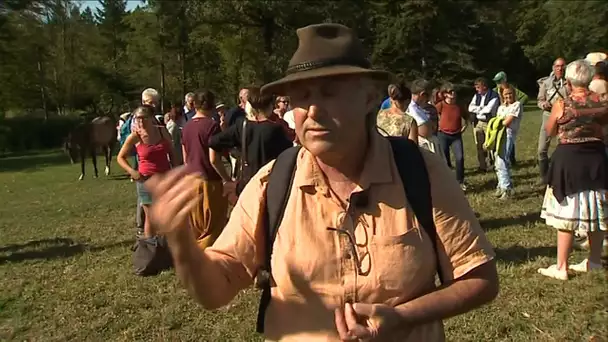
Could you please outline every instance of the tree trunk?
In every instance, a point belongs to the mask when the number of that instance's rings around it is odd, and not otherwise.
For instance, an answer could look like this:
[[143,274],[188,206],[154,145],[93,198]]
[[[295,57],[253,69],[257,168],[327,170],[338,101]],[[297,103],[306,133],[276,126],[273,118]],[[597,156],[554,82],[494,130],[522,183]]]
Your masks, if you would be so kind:
[[42,54],[39,47],[37,54],[37,63],[39,79],[39,85],[41,96],[42,104],[44,112],[45,121],[48,120],[49,116],[47,101],[44,72],[42,60]]
[[157,20],[159,27],[158,37],[159,41],[160,53],[160,96],[161,94],[160,103],[160,109],[161,113],[164,113],[164,108],[165,86],[165,73],[164,54],[164,50],[165,46],[164,41],[164,30],[162,21],[159,14],[157,14]]
[[[239,29],[240,42],[239,47],[239,53],[237,58],[237,62],[235,70],[234,87],[235,91],[239,91],[241,79],[241,69],[244,55],[245,37],[244,33],[243,32],[243,28]],[[237,105],[239,104],[237,99]]]
[[187,59],[189,43],[189,32],[187,19],[186,12],[186,5],[185,1],[181,1],[180,4],[179,22],[180,34],[179,38],[180,50],[180,60],[182,87],[182,95],[184,95],[188,92],[187,67]]
[[266,83],[270,82],[272,79],[272,73],[270,67],[271,62],[271,58],[273,55],[273,42],[276,25],[275,24],[274,17],[268,17],[263,20],[262,33],[263,33],[264,45],[265,61],[263,67],[263,82]]

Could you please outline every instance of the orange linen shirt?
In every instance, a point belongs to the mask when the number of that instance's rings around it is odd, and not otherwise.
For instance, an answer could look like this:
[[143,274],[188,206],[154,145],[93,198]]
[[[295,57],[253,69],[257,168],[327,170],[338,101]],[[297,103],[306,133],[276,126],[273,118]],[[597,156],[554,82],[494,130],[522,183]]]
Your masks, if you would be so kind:
[[[395,306],[417,298],[435,287],[436,259],[438,255],[444,281],[455,279],[494,258],[494,252],[455,178],[443,160],[422,148],[431,183],[435,222],[439,240],[437,254],[433,249],[429,238],[419,226],[408,203],[393,158],[390,143],[378,134],[372,134],[371,144],[359,184],[353,192],[368,191],[368,207],[343,206],[330,188],[314,157],[303,148],[297,158],[297,168],[288,204],[273,247],[272,266],[272,298],[265,317],[265,338],[270,341],[340,341],[334,322],[334,308],[341,307],[347,302],[382,303]],[[240,290],[250,285],[263,259],[264,237],[262,229],[262,215],[265,189],[272,162],[258,172],[243,191],[222,234],[213,246],[204,251],[223,268],[228,285],[225,289],[226,298],[232,298]],[[445,339],[442,321],[414,327],[406,332],[397,331],[391,341],[441,341]],[[330,231],[328,227],[341,227],[350,231],[355,241],[356,256],[346,234]]]

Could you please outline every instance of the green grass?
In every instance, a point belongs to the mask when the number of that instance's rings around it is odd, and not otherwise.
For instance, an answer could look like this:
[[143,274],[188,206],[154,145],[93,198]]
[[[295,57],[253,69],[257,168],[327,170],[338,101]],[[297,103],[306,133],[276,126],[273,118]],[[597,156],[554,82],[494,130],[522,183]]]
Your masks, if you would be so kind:
[[[131,274],[131,246],[134,233],[134,185],[123,179],[92,179],[89,163],[85,180],[78,182],[79,166],[69,164],[67,157],[58,152],[0,159],[0,341],[41,341],[260,341],[254,332],[258,293],[250,288],[240,294],[228,308],[207,313],[190,300],[171,271],[152,278],[139,278]],[[500,296],[490,305],[446,322],[446,333],[449,341],[584,341],[608,337],[607,287],[606,274],[601,272],[576,276],[567,282],[543,278],[535,272],[538,267],[547,265],[555,260],[555,231],[545,226],[538,218],[543,189],[535,185],[537,171],[534,162],[540,118],[539,111],[526,112],[517,146],[519,165],[514,172],[517,194],[514,200],[502,203],[494,199],[495,174],[476,174],[471,130],[466,132],[467,181],[470,185],[468,197],[497,251],[501,285]],[[572,260],[580,261],[584,254],[576,251]],[[122,175],[114,162],[113,176]]]

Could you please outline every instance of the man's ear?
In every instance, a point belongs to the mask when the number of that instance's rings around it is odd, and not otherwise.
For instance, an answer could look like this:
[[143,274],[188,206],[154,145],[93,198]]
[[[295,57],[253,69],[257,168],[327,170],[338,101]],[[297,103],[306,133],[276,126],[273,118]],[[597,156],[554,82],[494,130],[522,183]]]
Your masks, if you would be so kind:
[[[363,86],[365,87],[367,96],[366,99],[366,108],[367,112],[376,111],[380,105],[383,99],[380,89],[382,89],[383,84],[384,83],[370,78],[364,80]],[[383,86],[386,88],[386,85]]]

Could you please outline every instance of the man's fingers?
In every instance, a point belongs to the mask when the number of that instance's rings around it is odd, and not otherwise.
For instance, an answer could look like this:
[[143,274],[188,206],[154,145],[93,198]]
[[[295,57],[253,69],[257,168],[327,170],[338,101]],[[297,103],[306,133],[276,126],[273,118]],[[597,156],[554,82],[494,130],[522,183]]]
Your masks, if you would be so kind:
[[180,195],[185,195],[191,197],[196,196],[196,191],[197,187],[194,185],[198,184],[198,180],[197,180],[191,176],[187,176],[176,181],[173,186],[163,193],[159,194],[160,201],[170,201]]
[[374,307],[372,304],[358,303],[354,303],[353,305],[352,303],[352,308],[356,315],[359,316],[372,317],[374,314]]
[[163,194],[171,188],[173,184],[188,174],[188,172],[185,166],[181,166],[171,170],[163,175],[155,175],[146,181],[145,185],[148,190],[152,193],[153,197],[157,197],[159,194]]
[[172,191],[175,190],[175,194],[169,198],[169,200],[166,205],[165,209],[171,208],[170,212],[172,212],[175,216],[186,206],[192,201],[198,201],[199,197],[194,192],[193,188],[188,189],[186,186],[190,186],[187,182],[183,182],[187,184],[182,184],[171,189]]
[[349,330],[355,329],[358,323],[356,314],[351,304],[347,302],[345,306],[345,310],[344,314],[347,326]]
[[346,323],[344,315],[344,311],[340,308],[336,308],[334,311],[335,317],[335,325],[341,340],[346,341],[355,340],[349,335],[348,330],[349,330]]
[[345,314],[344,314],[346,322],[348,328],[348,332],[349,336],[359,339],[369,338],[371,335],[366,327],[359,323],[358,316],[353,307],[350,303],[347,303],[345,307]]

